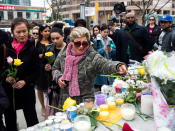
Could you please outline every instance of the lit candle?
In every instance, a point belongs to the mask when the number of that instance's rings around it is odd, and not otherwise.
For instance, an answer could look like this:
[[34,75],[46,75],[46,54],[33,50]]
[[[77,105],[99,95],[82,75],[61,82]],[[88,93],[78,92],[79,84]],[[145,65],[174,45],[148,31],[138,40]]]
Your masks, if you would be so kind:
[[100,105],[100,111],[108,111],[108,105],[106,104],[102,104],[104,105]]
[[108,108],[111,109],[115,109],[116,107],[116,106],[115,102],[108,102]]
[[75,131],[91,131],[91,126],[90,122],[86,121],[79,121],[75,123],[74,122],[74,127]]
[[103,111],[99,113],[99,118],[103,120],[108,120],[109,116],[109,112],[107,111]]
[[124,99],[119,98],[117,99],[116,100],[116,104],[119,105],[124,104]]

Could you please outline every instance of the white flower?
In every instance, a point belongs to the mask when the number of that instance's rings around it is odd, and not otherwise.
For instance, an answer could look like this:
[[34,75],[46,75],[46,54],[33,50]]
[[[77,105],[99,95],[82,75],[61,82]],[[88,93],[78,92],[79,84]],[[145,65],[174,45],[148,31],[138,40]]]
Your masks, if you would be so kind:
[[116,85],[121,85],[122,88],[128,88],[129,86],[125,81],[121,80],[115,79],[112,86],[114,89]]
[[134,80],[129,79],[125,81],[127,82],[126,83],[131,86],[134,87],[135,85],[136,84]]

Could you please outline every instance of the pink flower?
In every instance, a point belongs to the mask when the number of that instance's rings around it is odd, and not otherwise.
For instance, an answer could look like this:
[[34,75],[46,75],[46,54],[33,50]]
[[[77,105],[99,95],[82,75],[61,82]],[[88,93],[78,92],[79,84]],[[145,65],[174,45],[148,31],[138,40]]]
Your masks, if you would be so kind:
[[137,98],[141,97],[141,93],[136,93],[136,98]]
[[148,54],[152,54],[154,52],[150,51],[149,50]]
[[13,58],[9,56],[8,58],[7,56],[7,62],[8,64],[12,64],[13,62]]

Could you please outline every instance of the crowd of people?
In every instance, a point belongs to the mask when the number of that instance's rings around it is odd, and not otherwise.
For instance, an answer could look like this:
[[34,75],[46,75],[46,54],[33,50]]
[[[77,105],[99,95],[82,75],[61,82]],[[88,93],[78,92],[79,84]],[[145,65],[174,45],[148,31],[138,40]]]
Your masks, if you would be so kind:
[[[146,27],[138,25],[135,14],[130,12],[125,15],[125,24],[124,22],[120,28],[115,22],[111,21],[107,24],[99,25],[95,25],[92,30],[92,35],[86,27],[86,21],[82,19],[76,20],[74,28],[67,27],[63,28],[63,24],[57,23],[52,25],[42,24],[38,24],[32,28],[27,20],[22,18],[18,18],[14,19],[11,25],[11,36],[5,32],[0,30],[0,101],[0,131],[18,131],[16,110],[21,109],[23,110],[26,122],[28,127],[32,126],[38,123],[37,113],[35,107],[36,102],[35,89],[37,90],[37,96],[41,105],[41,114],[46,118],[50,115],[54,114],[56,110],[50,108],[46,105],[51,105],[61,108],[67,97],[71,97],[77,101],[77,103],[81,103],[83,97],[89,96],[93,96],[95,91],[100,89],[103,84],[110,85],[115,80],[112,78],[102,77],[101,74],[118,74],[123,75],[127,74],[127,66],[130,62],[130,60],[141,62],[146,54],[147,55],[150,50],[161,50],[169,52],[175,50],[175,31],[173,28],[173,20],[171,15],[163,15],[159,21],[159,25],[156,24],[156,17],[152,15],[149,18],[149,23]],[[51,53],[50,58],[46,57],[46,53]],[[5,119],[5,127],[2,118],[3,114]],[[15,60],[18,60],[19,65],[14,64]],[[29,34],[30,30],[32,30],[32,34]]]

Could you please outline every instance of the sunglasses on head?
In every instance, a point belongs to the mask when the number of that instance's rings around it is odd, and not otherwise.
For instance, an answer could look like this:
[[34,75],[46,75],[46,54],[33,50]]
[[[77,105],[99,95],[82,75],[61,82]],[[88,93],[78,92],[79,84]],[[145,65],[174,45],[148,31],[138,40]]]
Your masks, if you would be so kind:
[[83,42],[79,41],[75,41],[77,42],[73,42],[76,47],[80,47],[82,44],[83,47],[87,47],[89,44],[89,42],[87,41],[81,41]]

